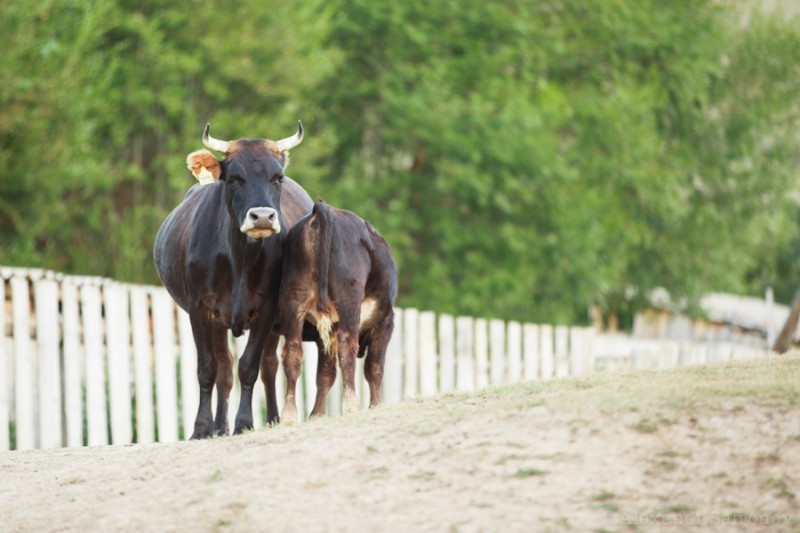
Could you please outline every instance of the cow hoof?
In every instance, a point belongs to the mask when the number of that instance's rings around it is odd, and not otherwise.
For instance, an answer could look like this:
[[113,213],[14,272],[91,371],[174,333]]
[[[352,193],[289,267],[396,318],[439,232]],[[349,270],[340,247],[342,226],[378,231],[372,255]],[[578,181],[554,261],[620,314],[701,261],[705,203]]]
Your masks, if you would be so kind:
[[281,413],[280,419],[283,425],[294,425],[297,421],[297,412],[296,407],[292,405],[287,403]]
[[358,398],[355,393],[345,393],[342,402],[342,414],[351,414],[356,413],[360,411],[360,404]]
[[239,435],[247,431],[253,431],[254,427],[252,421],[246,422],[240,422],[242,423],[237,422],[234,431],[233,435]]
[[211,428],[195,428],[190,440],[197,440],[206,439],[212,437],[214,433]]

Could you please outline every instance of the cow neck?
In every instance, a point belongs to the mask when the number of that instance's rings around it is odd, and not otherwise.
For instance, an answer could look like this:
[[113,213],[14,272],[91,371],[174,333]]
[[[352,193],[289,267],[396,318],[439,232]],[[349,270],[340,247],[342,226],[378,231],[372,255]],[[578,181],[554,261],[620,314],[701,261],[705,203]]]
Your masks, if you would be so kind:
[[246,279],[250,274],[253,268],[259,263],[263,254],[264,240],[254,240],[241,233],[236,227],[231,227],[231,235],[230,242],[234,252],[232,256],[239,263],[233,265],[234,269],[241,276]]

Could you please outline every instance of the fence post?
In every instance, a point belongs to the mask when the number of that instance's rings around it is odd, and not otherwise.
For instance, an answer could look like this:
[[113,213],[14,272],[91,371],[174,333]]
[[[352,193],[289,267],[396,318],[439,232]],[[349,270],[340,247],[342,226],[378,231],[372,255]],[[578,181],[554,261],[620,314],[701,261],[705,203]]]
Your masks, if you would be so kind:
[[[239,338],[234,338],[231,333],[227,333],[227,341],[228,355],[231,359],[232,385],[228,398],[228,408],[227,415],[228,429],[229,435],[234,430],[235,420],[237,414],[240,401],[241,387],[238,376],[238,366],[240,354],[237,342],[241,342],[245,346],[249,332],[245,331]],[[216,395],[212,395],[212,410],[216,417]],[[242,354],[245,348],[241,348]],[[216,386],[213,391],[216,393]],[[302,390],[302,385],[299,389]]]
[[8,398],[9,389],[7,387],[9,381],[7,376],[8,360],[9,355],[6,351],[6,311],[5,282],[4,278],[0,275],[0,451],[6,451],[10,449],[10,422]]
[[554,376],[555,368],[554,354],[553,331],[553,327],[550,325],[541,325],[540,329],[541,351],[541,363],[540,367],[541,371],[541,377],[544,379],[549,379]]
[[436,336],[436,318],[434,313],[430,311],[424,311],[419,313],[419,350],[420,372],[420,393],[423,395],[433,395],[437,393],[437,359]]
[[519,383],[522,379],[522,327],[520,323],[515,321],[509,321],[507,328],[507,350],[506,350],[508,361],[508,383]]
[[452,315],[443,314],[439,316],[438,331],[440,362],[439,371],[440,381],[439,392],[444,393],[452,391],[455,386],[455,357],[454,334],[454,319]]
[[[341,415],[342,401],[342,383],[341,372],[337,363],[336,368],[336,378],[329,392],[326,405],[327,414],[330,416],[337,416]],[[402,394],[402,390],[400,390],[400,394]]]
[[556,376],[561,377],[568,376],[570,371],[569,364],[569,328],[563,325],[555,326],[555,366]]
[[126,288],[116,283],[105,283],[104,288],[108,357],[108,367],[109,401],[111,416],[111,432],[113,444],[127,444],[133,441],[131,397],[131,367],[130,363],[131,353],[131,346],[128,292]]
[[357,391],[357,395],[361,410],[366,410],[369,406],[369,388],[364,374],[365,358],[356,358],[356,371],[355,378]]
[[95,283],[90,282],[80,287],[85,352],[87,425],[89,446],[104,445],[108,444],[108,434],[105,386],[105,379],[106,375],[102,327],[103,321],[102,316],[100,287]]
[[475,385],[477,389],[481,389],[486,388],[489,384],[488,374],[489,366],[487,327],[487,320],[479,318],[474,321],[475,365]]
[[59,300],[57,283],[50,279],[41,279],[34,282],[36,333],[38,352],[39,376],[39,432],[41,448],[54,448],[63,446],[62,431],[61,372],[59,317]]
[[66,438],[66,445],[70,447],[78,447],[83,446],[83,438],[82,353],[80,343],[80,321],[78,287],[72,283],[65,280],[61,285],[62,299],[63,333],[64,403]]
[[30,331],[30,299],[28,279],[14,276],[10,280],[10,285],[12,297],[13,335],[15,380],[16,432],[16,450],[34,449],[36,445],[36,439],[34,421],[34,402],[33,397],[35,388]]
[[383,402],[389,404],[402,402],[403,396],[403,310],[396,308],[394,310],[394,327],[392,335],[387,348],[385,363],[385,369],[383,383]]
[[197,374],[197,353],[191,326],[191,321],[188,314],[182,308],[177,308],[178,328],[178,335],[180,347],[181,402],[182,406],[181,413],[184,439],[189,439],[194,431],[194,422],[199,404],[199,384]]
[[596,332],[594,327],[583,328],[584,348],[584,353],[583,360],[584,364],[583,371],[585,373],[594,373],[596,369],[595,350],[595,344]]
[[153,355],[150,326],[150,306],[148,302],[149,295],[147,290],[143,287],[136,287],[131,289],[131,322],[133,341],[135,391],[136,433],[137,443],[153,443],[155,438],[154,427],[153,380]]
[[474,321],[471,317],[460,316],[456,320],[456,338],[457,360],[456,366],[457,374],[456,388],[460,391],[472,391],[475,387],[474,345],[473,341],[475,328]]
[[418,371],[418,325],[419,311],[413,308],[404,309],[403,318],[403,329],[404,337],[403,341],[404,357],[404,398],[410,398],[417,395]]
[[496,318],[489,321],[490,357],[490,369],[491,385],[496,386],[507,384],[505,348],[505,322]]
[[317,346],[315,342],[302,342],[303,358],[303,366],[302,373],[304,382],[305,400],[305,410],[303,414],[303,422],[308,415],[309,416],[315,404],[317,388],[316,383],[317,368],[319,363],[319,356]]
[[157,288],[151,292],[152,304],[153,329],[156,375],[156,416],[159,442],[173,442],[178,440],[178,425],[176,379],[176,352],[174,310],[174,304],[166,290],[161,288]]
[[539,379],[539,341],[540,335],[539,326],[534,324],[524,324],[523,329],[524,376],[524,380],[528,381]]
[[585,341],[584,328],[572,327],[569,330],[569,375],[576,376],[580,376],[585,372],[584,365],[584,358],[587,347]]

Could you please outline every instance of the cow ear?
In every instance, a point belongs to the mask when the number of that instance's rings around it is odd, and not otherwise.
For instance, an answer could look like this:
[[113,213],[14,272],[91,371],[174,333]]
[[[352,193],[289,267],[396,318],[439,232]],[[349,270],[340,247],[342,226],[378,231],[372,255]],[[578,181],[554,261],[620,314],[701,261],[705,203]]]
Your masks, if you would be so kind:
[[290,162],[290,159],[288,150],[284,150],[279,153],[279,155],[278,160],[284,170],[287,168]]
[[201,150],[190,153],[187,157],[186,162],[187,167],[198,181],[202,184],[207,184],[216,181],[220,178],[221,170],[221,166],[219,160],[210,152],[206,150]]

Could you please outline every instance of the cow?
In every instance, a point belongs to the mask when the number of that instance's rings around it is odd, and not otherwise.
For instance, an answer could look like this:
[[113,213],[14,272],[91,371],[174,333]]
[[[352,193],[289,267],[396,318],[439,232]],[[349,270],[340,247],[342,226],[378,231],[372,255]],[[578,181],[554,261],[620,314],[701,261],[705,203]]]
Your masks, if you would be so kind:
[[389,246],[382,236],[369,224],[351,212],[334,208],[319,200],[314,206],[312,213],[303,218],[290,230],[285,242],[283,272],[279,295],[280,318],[285,341],[281,356],[287,381],[286,400],[281,416],[284,423],[296,418],[295,392],[303,355],[301,343],[304,321],[315,324],[323,347],[319,355],[316,399],[311,416],[324,416],[328,393],[336,377],[336,358],[341,369],[343,382],[343,412],[357,411],[359,405],[355,389],[355,358],[366,355],[364,371],[369,387],[371,407],[379,403],[386,349],[394,327],[393,305],[397,294],[397,268]]
[[[284,174],[288,161],[288,151],[299,144],[303,137],[303,125],[299,121],[297,133],[282,140],[250,139],[224,141],[210,137],[208,124],[202,134],[205,147],[224,155],[219,161],[206,151],[190,155],[187,164],[201,183],[195,184],[161,225],[154,244],[154,261],[161,281],[177,304],[188,313],[197,350],[200,399],[192,439],[228,434],[227,408],[232,382],[232,359],[228,347],[228,330],[238,337],[247,329],[252,330],[238,369],[241,386],[241,401],[235,422],[234,433],[253,428],[251,398],[260,363],[264,372],[262,376],[267,395],[269,424],[279,421],[275,387],[278,336],[272,333],[278,311],[277,302],[282,264],[283,238],[293,224],[312,210],[314,203],[304,189]],[[211,415],[211,396],[215,383],[217,390],[216,418]]]

